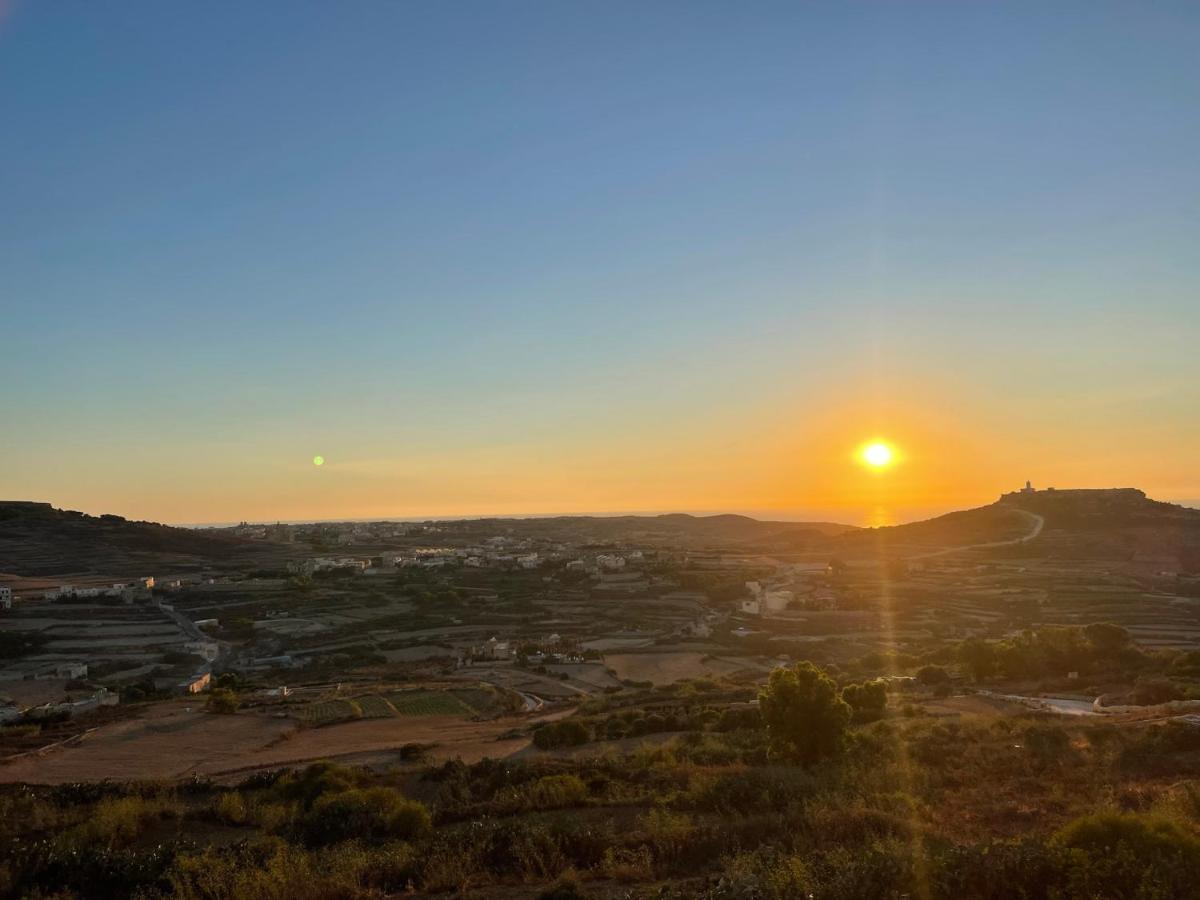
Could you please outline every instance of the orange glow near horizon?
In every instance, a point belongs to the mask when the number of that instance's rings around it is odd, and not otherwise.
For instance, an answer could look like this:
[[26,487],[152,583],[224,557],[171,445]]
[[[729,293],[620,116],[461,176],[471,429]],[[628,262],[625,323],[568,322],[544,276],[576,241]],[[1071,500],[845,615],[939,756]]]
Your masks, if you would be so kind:
[[[949,384],[894,376],[884,383],[862,374],[831,391],[792,385],[730,403],[665,415],[662,409],[621,411],[619,419],[576,419],[560,430],[499,438],[465,434],[426,443],[349,423],[308,428],[276,428],[234,442],[184,443],[171,454],[149,456],[144,448],[91,447],[92,466],[68,471],[48,466],[9,493],[67,508],[172,523],[633,513],[742,513],[765,519],[798,519],[864,525],[895,524],[989,503],[1026,482],[1077,487],[1137,486],[1159,500],[1200,497],[1185,459],[1169,467],[1155,449],[1165,435],[1148,432],[1147,443],[1081,454],[1079,447],[1100,447],[1105,424],[1078,422],[1070,432],[1049,432],[1014,406],[986,406]],[[323,455],[296,458],[296,445],[318,446]],[[28,456],[29,466],[46,457]]]

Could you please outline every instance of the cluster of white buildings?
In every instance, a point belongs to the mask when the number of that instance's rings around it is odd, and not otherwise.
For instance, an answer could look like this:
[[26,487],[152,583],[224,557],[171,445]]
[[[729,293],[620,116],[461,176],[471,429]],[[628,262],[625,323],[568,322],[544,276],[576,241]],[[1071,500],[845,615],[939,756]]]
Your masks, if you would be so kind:
[[23,717],[34,720],[65,714],[71,717],[100,707],[117,705],[120,697],[101,686],[89,697],[78,700],[67,700],[59,702],[51,702],[25,708],[15,703],[0,703],[0,723],[8,723]]
[[[109,586],[90,586],[84,587],[66,584],[44,592],[43,599],[50,601],[66,598],[79,599],[102,598],[121,598],[129,602],[138,599],[144,599],[150,597],[150,591],[156,586],[155,577],[143,577],[130,582],[116,583]],[[11,606],[11,591],[9,597]]]
[[288,571],[296,574],[311,575],[317,572],[347,569],[361,572],[367,569],[370,561],[351,557],[314,557],[305,560],[290,562],[288,566]]

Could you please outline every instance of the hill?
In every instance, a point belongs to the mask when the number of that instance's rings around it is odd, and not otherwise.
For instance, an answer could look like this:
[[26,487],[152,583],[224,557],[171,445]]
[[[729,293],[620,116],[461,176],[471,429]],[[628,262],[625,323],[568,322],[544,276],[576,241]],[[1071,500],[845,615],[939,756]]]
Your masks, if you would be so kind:
[[971,547],[1026,556],[1108,560],[1175,572],[1200,572],[1200,510],[1148,499],[1144,492],[1132,488],[1020,491],[1003,495],[995,503],[904,525],[864,530],[834,539],[835,551],[849,556],[872,555],[915,557]]
[[1046,527],[1034,545],[1040,555],[1068,558],[1104,559],[1144,565],[1148,570],[1200,573],[1200,510],[1150,499],[1142,491],[1132,488],[1092,490],[1049,490],[1004,495],[997,504],[1027,511],[1044,517]]
[[207,567],[254,566],[264,555],[273,556],[271,545],[248,542],[229,534],[176,528],[148,522],[130,521],[116,515],[91,516],[80,512],[57,509],[46,503],[19,501],[0,501],[0,572],[25,576],[44,576],[69,573],[131,575],[189,571]]

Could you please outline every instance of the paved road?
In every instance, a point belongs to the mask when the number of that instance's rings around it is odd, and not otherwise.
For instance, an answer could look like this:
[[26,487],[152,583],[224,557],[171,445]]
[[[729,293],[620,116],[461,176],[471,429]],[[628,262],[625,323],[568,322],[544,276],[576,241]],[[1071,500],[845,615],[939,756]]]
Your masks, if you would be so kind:
[[1031,530],[1025,535],[1014,539],[954,547],[906,557],[910,560],[926,559],[963,551],[996,548],[1027,543],[1037,538],[1043,530],[1045,523],[1043,516],[1024,510],[1015,509],[1031,521]]

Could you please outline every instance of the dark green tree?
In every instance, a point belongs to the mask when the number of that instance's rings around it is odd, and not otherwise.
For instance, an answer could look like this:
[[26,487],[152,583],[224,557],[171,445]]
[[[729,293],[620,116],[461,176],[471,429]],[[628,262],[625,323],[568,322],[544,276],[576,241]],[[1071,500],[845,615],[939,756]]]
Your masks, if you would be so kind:
[[771,674],[766,686],[759,696],[759,709],[769,735],[772,754],[808,766],[826,758],[838,755],[844,747],[846,731],[852,714],[850,706],[841,698],[836,684],[823,670],[808,662],[801,662],[789,668],[776,668]]

